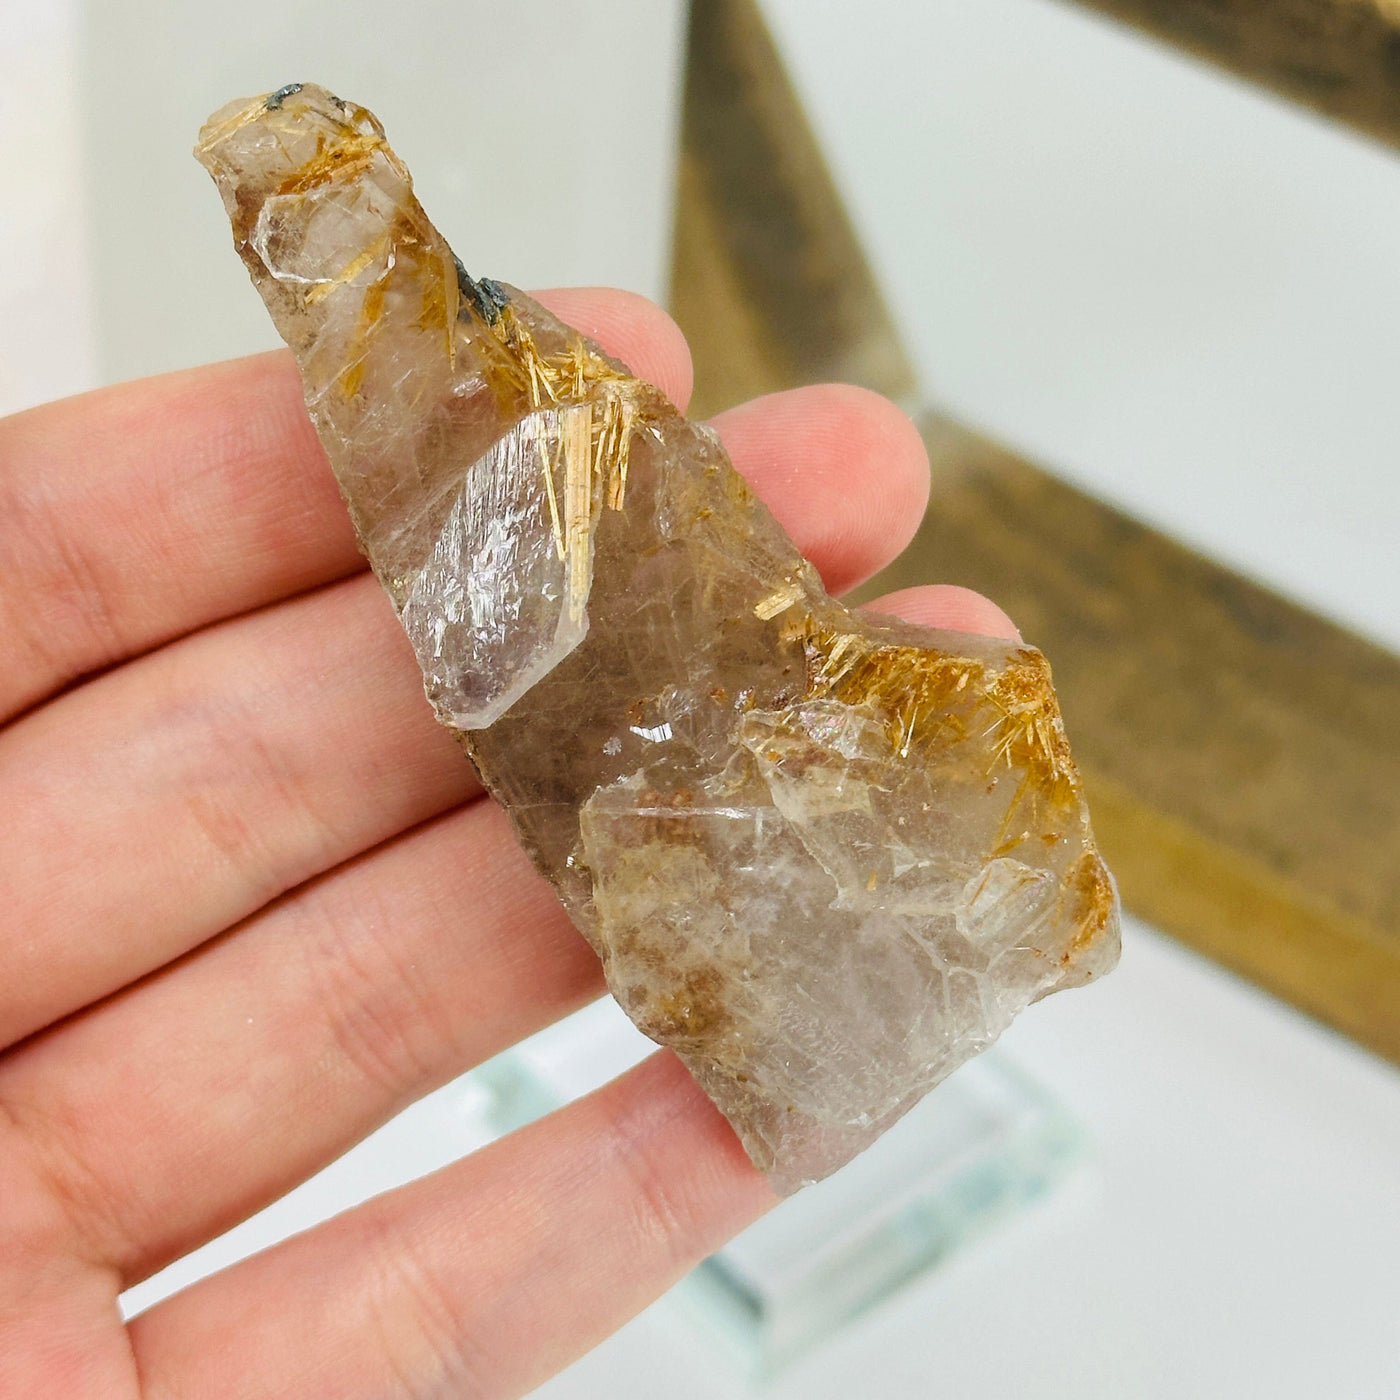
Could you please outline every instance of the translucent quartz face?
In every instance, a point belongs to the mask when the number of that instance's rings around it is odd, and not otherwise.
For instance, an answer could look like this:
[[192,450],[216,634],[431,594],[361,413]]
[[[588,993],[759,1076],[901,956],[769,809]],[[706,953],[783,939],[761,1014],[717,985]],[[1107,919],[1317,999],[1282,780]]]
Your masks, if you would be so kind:
[[736,473],[715,438],[520,292],[468,277],[416,203],[408,176],[372,115],[313,86],[295,86],[217,112],[196,147],[225,200],[238,249],[301,369],[308,404],[363,544],[413,643],[437,717],[456,732],[530,854],[601,957],[614,995],[645,1033],[679,1053],[781,1192],[842,1166],[1036,998],[1110,970],[1118,953],[1117,897],[1098,853],[1043,657],[1022,644],[923,629],[842,608]]
[[426,690],[444,724],[462,731],[489,727],[582,642],[587,630],[587,601],[591,583],[593,531],[587,531],[583,550],[559,549],[553,524],[560,507],[547,489],[555,463],[590,450],[591,408],[583,404],[541,409],[526,416],[469,467],[429,555],[410,587],[399,615],[424,673]]

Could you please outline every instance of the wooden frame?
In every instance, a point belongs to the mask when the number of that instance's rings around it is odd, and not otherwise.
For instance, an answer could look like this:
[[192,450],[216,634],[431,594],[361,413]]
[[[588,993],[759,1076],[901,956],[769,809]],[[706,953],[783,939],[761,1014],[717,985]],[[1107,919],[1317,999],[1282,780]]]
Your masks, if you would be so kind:
[[[1393,1059],[1400,1061],[1400,659],[1215,564],[940,416],[922,415],[935,478],[930,511],[913,546],[864,596],[922,581],[957,581],[997,597],[1052,661],[1102,844],[1131,910]],[[674,261],[673,308],[696,354],[698,412],[797,383],[839,378],[867,384],[909,404],[916,380],[754,0],[700,0],[692,11]],[[1383,12],[1383,0],[1218,0],[1171,4],[1104,4],[1121,13],[1235,15],[1239,34],[1269,29],[1272,13]],[[1360,80],[1345,104],[1333,88],[1334,109],[1379,130],[1393,102],[1400,134],[1400,58],[1384,97]]]
[[1394,145],[1400,142],[1400,7],[1392,0],[1080,0],[1085,5],[1141,28]]

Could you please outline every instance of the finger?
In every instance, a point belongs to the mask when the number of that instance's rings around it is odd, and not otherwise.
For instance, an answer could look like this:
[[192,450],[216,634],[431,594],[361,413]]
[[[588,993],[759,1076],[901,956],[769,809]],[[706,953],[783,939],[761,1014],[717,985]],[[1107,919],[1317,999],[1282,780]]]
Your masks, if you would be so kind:
[[304,887],[177,965],[17,1048],[0,1063],[0,1109],[22,1129],[36,1170],[67,1208],[79,1253],[133,1283],[275,1199],[419,1096],[602,993],[600,964],[546,883],[534,873],[497,805],[483,802],[461,808]]
[[[83,685],[0,732],[0,810],[15,813],[0,874],[0,895],[9,901],[0,943],[0,1043],[8,1043],[179,956],[276,895],[471,792],[464,762],[431,720],[411,653],[368,575],[208,629]],[[902,415],[878,395],[827,386],[784,393],[715,420],[740,470],[781,515],[820,571],[840,587],[887,560],[916,525],[925,472],[921,446]]]
[[368,573],[193,636],[75,690],[0,732],[0,809],[6,812],[5,854],[0,864],[0,1044],[8,1044],[175,958],[305,879],[479,792],[467,760],[425,704],[417,665],[386,596]]
[[0,1397],[62,1397],[75,1400],[134,1400],[139,1389],[129,1346],[113,1325],[117,1283],[110,1271],[97,1270],[72,1252],[62,1204],[26,1166],[19,1128],[0,1115],[0,1238],[5,1242],[0,1261]]
[[777,393],[750,402],[718,416],[712,423],[733,459],[786,530],[816,564],[829,591],[840,595],[894,560],[909,543],[922,518],[930,487],[927,452],[912,421],[888,400],[868,390],[845,385],[822,385]]
[[[17,714],[80,675],[150,649],[186,631],[330,581],[363,566],[344,507],[302,402],[301,387],[289,354],[279,352],[106,388],[0,421],[0,626],[0,721]],[[662,310],[635,295],[594,289],[544,294],[565,314],[595,332],[603,345],[683,405],[690,389],[689,356],[680,332]]]
[[976,591],[953,585],[924,585],[886,595],[869,606],[870,611],[883,613],[932,628],[1019,641],[1022,636],[1012,620],[998,605]]
[[676,323],[656,304],[636,294],[608,288],[552,288],[533,295],[565,324],[598,343],[605,351],[623,361],[635,375],[659,387],[683,414],[688,406],[693,386],[693,367],[688,344]]
[[137,1364],[153,1396],[213,1400],[383,1400],[387,1397],[520,1396],[602,1339],[774,1202],[770,1190],[747,1160],[732,1132],[673,1056],[663,1052],[596,1093],[436,1174],[400,1189],[191,1288],[135,1320],[129,1329]]
[[[602,977],[596,959],[516,845],[501,809],[481,802],[422,827],[292,894],[175,967],[31,1041],[0,1062],[0,1108],[23,1127],[41,1173],[67,1208],[83,1254],[132,1283],[277,1197],[415,1098],[600,993]],[[947,627],[967,601],[959,591],[928,589],[883,601],[914,619]]]

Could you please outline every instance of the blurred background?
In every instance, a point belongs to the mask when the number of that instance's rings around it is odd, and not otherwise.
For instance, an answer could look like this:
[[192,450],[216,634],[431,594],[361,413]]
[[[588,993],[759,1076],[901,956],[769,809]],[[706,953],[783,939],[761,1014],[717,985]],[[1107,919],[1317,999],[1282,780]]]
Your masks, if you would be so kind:
[[[522,285],[613,283],[672,304],[697,348],[701,405],[834,372],[891,391],[925,423],[937,470],[930,528],[900,577],[969,583],[999,596],[1056,665],[1104,840],[1130,910],[1122,968],[1097,987],[1031,1009],[1003,1042],[1082,1126],[1090,1150],[1059,1186],[767,1381],[756,1381],[665,1301],[540,1392],[547,1397],[724,1396],[1376,1397],[1400,1394],[1400,589],[1400,156],[1374,134],[1364,135],[1127,27],[1057,0],[695,0],[532,4],[250,0],[231,8],[120,0],[0,0],[0,412],[111,381],[273,346],[276,338],[230,247],[219,200],[188,152],[203,117],[230,98],[312,78],[379,112],[434,218],[472,270]],[[465,1081],[438,1092],[284,1202],[134,1292],[133,1309],[222,1263],[475,1146],[487,1134],[479,1085]],[[1382,0],[1311,0],[1296,11],[1385,11]]]

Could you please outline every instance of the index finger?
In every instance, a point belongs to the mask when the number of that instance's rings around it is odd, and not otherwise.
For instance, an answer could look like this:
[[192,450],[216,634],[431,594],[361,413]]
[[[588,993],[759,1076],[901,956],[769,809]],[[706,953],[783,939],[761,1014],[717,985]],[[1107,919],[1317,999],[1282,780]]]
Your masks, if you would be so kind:
[[[0,625],[0,724],[81,676],[139,654],[192,630],[329,582],[363,566],[345,509],[307,413],[291,355],[280,351],[99,390],[0,420]],[[545,304],[684,407],[690,392],[690,361],[684,338],[665,312],[640,296],[604,288],[542,293]]]

